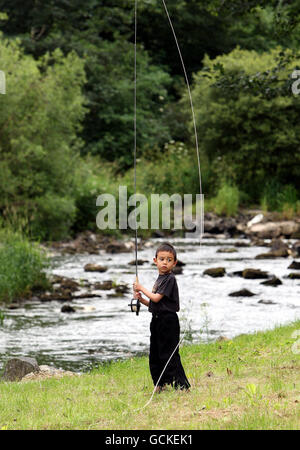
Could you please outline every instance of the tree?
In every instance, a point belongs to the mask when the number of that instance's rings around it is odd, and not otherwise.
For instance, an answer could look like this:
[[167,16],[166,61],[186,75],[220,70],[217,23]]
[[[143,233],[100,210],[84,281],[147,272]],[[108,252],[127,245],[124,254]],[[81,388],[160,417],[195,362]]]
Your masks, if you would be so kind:
[[300,127],[298,119],[300,110],[299,98],[292,94],[291,85],[293,81],[291,75],[294,69],[300,66],[300,55],[287,50],[284,52],[279,48],[267,53],[259,54],[253,51],[244,51],[238,48],[228,55],[220,56],[213,60],[206,56],[204,62],[205,68],[195,75],[193,93],[197,123],[202,151],[209,157],[215,173],[215,178],[224,178],[235,184],[246,193],[252,201],[257,201],[261,196],[263,189],[267,182],[276,179],[279,186],[290,184],[299,190],[300,170],[300,153],[298,144],[300,137]]
[[33,236],[45,238],[56,238],[66,235],[75,214],[74,202],[72,196],[74,167],[79,154],[80,144],[77,135],[85,112],[84,101],[81,91],[85,78],[83,63],[74,52],[64,57],[59,48],[52,54],[47,54],[36,62],[32,56],[25,55],[19,40],[9,41],[0,35],[0,46],[1,68],[5,72],[7,81],[6,92],[0,99],[0,212],[7,220],[15,216],[27,220],[27,224]]

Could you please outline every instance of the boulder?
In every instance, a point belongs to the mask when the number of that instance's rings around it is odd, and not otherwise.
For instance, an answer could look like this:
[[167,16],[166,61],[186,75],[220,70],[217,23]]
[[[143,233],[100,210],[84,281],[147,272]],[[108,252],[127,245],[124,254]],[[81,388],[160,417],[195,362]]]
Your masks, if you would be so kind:
[[[148,262],[148,260],[137,259],[137,266],[138,265],[143,265],[143,264]],[[127,264],[132,265],[134,266],[136,263],[136,261],[134,260],[131,261]]]
[[250,247],[250,243],[246,242],[238,241],[234,243],[234,246],[237,247]]
[[281,239],[273,239],[270,244],[271,250],[273,251],[282,250],[286,250],[286,252],[289,248],[288,244]]
[[222,277],[224,276],[226,271],[225,268],[221,267],[218,267],[214,268],[206,269],[203,273],[204,275],[208,275],[212,277]]
[[300,270],[300,262],[294,261],[288,266],[288,269]]
[[129,248],[124,244],[124,243],[116,241],[113,241],[106,245],[105,251],[108,253],[114,254],[119,253],[126,252],[130,252],[133,250]]
[[293,279],[300,279],[300,273],[290,273],[288,276],[288,278]]
[[125,293],[129,293],[130,291],[130,290],[127,284],[120,284],[115,287],[115,292],[118,294],[124,295]]
[[231,236],[235,234],[239,231],[237,227],[237,220],[234,218],[228,217],[221,217],[210,215],[211,216],[205,215],[204,228],[206,233],[215,234],[222,234],[226,233]]
[[19,303],[10,303],[12,304],[8,305],[8,309],[12,310],[17,309],[20,307]]
[[292,250],[296,258],[298,255],[300,258],[300,241],[296,241],[292,246]]
[[273,277],[267,280],[260,283],[260,284],[268,286],[272,286],[275,287],[282,284],[281,280],[278,278],[274,276]]
[[283,249],[271,250],[270,252],[259,254],[255,256],[255,259],[271,259],[279,257],[287,257],[289,254],[287,250],[282,248]]
[[79,283],[74,280],[73,280],[69,278],[63,278],[60,284],[61,288],[66,289],[68,289],[72,291],[72,292],[80,290],[79,289]]
[[236,276],[243,277],[243,271],[233,271],[235,272],[231,272],[227,275],[232,276]]
[[61,307],[61,312],[66,313],[73,313],[77,311],[70,305],[68,304],[66,304]]
[[239,251],[235,248],[233,247],[229,248],[231,247],[227,248],[221,248],[217,250],[217,253],[232,253],[237,252]]
[[102,272],[100,273],[107,271],[107,267],[95,264],[89,263],[91,264],[86,264],[84,267],[84,271],[89,272]]
[[260,223],[254,224],[248,228],[247,227],[246,234],[253,234],[262,239],[271,238],[280,236],[280,230],[277,224],[273,222],[269,222],[265,223]]
[[93,298],[97,298],[101,297],[101,294],[95,291],[93,292],[83,292],[75,294],[72,296],[72,300],[75,299],[82,299]]
[[253,234],[260,238],[277,238],[280,236],[284,236],[289,238],[296,235],[300,230],[300,224],[295,221],[291,220],[289,221],[270,222],[264,223],[258,223],[251,226],[246,230],[246,234]]
[[96,282],[93,286],[94,289],[99,290],[111,290],[113,287],[113,281],[111,280],[106,280],[102,282]]
[[241,289],[241,290],[230,293],[229,296],[236,297],[242,296],[244,297],[248,297],[256,295],[256,294],[253,293],[247,289]]
[[276,304],[276,303],[270,300],[259,300],[258,303],[262,304],[266,304],[268,305],[272,304]]
[[27,357],[16,357],[8,360],[5,366],[4,373],[2,378],[6,381],[18,381],[22,379],[26,374],[33,372],[39,372],[39,367],[37,362],[35,358]]
[[269,278],[269,274],[266,272],[262,271],[259,269],[255,269],[249,268],[251,269],[244,269],[242,273],[243,278],[250,279],[254,279]]

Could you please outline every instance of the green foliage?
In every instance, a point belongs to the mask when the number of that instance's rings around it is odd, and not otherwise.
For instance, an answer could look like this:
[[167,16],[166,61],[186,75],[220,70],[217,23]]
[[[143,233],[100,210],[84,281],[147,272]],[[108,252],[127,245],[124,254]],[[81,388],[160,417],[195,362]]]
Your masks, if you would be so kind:
[[296,189],[293,185],[283,185],[279,183],[276,179],[267,182],[263,190],[261,201],[261,205],[264,210],[269,211],[277,211],[281,212],[285,211],[290,208],[295,212],[297,211],[297,202],[299,199],[299,195]]
[[[300,153],[298,144],[300,136],[300,127],[298,119],[300,105],[298,100],[291,92],[291,73],[300,63],[300,58],[289,51],[283,52],[279,49],[275,49],[268,53],[259,54],[253,51],[244,51],[238,48],[228,55],[220,56],[213,60],[206,56],[204,62],[205,68],[195,76],[193,94],[194,102],[197,106],[196,117],[199,135],[201,136],[201,148],[210,160],[213,172],[217,178],[220,174],[249,195],[250,201],[258,201],[261,197],[261,186],[275,178],[283,185],[290,184],[299,189],[300,171]],[[192,123],[190,127],[192,134]]]
[[73,52],[64,57],[58,48],[52,55],[47,54],[38,61],[24,54],[19,41],[8,41],[1,37],[0,45],[1,68],[7,75],[7,94],[0,99],[0,131],[1,135],[0,148],[0,211],[7,220],[14,214],[20,217],[27,217],[33,237],[48,238],[57,238],[66,236],[69,226],[73,219],[75,208],[72,198],[73,182],[73,174],[78,159],[77,155],[81,145],[76,135],[80,129],[80,122],[84,116],[84,99],[81,93],[81,88],[85,80],[83,63]]
[[98,196],[105,193],[109,193],[115,196],[116,200],[118,197],[118,193],[119,177],[115,175],[112,165],[104,161],[99,160],[99,158],[89,155],[84,159],[80,159],[76,167],[74,175],[74,182],[75,186],[73,194],[74,195],[76,211],[74,221],[71,228],[74,233],[88,229],[97,231],[96,222],[96,216],[100,208],[96,206],[96,200]]
[[[11,223],[23,226],[31,236],[43,239],[60,239],[87,228],[94,229],[97,211],[95,201],[99,194],[106,192],[117,194],[118,185],[128,180],[128,196],[132,192],[133,180],[132,171],[127,171],[122,182],[118,174],[133,166],[133,134],[134,4],[131,0],[71,1],[12,0],[0,4],[0,26],[4,33],[0,38],[1,70],[5,70],[7,81],[7,95],[0,97],[0,213]],[[298,49],[300,33],[300,1],[285,2],[274,0],[210,0],[204,3],[197,0],[167,2],[189,77],[195,72],[193,96],[198,126],[203,192],[213,197],[211,205],[226,214],[240,202],[262,202],[266,209],[296,210],[295,190],[299,191],[299,127],[297,123],[299,100],[291,95],[291,70],[300,66],[300,59],[294,52],[275,49],[279,43],[283,49]],[[138,174],[138,190],[148,196],[152,193],[199,193],[198,169],[193,148],[193,131],[187,127],[191,117],[180,59],[162,2],[147,0],[138,4],[137,107]],[[243,48],[230,52],[237,44]],[[185,100],[176,103],[182,95]],[[104,161],[112,163],[110,169]]]
[[232,216],[236,214],[238,210],[240,200],[240,196],[238,188],[227,183],[224,183],[219,189],[215,198],[211,199],[210,206],[214,205],[213,206],[214,211],[219,215]]
[[4,312],[1,310],[0,311],[0,326],[3,326],[4,322],[5,316]]
[[[86,93],[88,98],[89,111],[85,121],[85,128],[82,136],[86,143],[84,154],[88,152],[110,161],[118,161],[120,167],[125,169],[133,165],[133,158],[134,126],[133,120],[134,112],[134,82],[133,78],[134,50],[132,44],[123,41],[111,43],[103,41],[100,46],[90,46],[86,63],[88,82]],[[162,69],[153,65],[147,53],[139,46],[137,58],[137,141],[140,152],[144,153],[154,145],[162,145],[170,136],[168,128],[164,122],[163,116],[167,93],[167,89],[171,83],[171,77]]]
[[[182,197],[185,194],[191,194],[195,195],[200,193],[199,177],[196,150],[193,147],[189,148],[182,142],[169,141],[164,147],[163,153],[157,149],[148,154],[146,158],[139,158],[137,162],[137,191],[147,196],[153,193],[160,194],[165,193],[171,195],[178,192]],[[201,159],[202,187],[204,193],[208,188],[208,181],[210,173],[209,165],[206,156],[201,154]],[[129,169],[121,180],[121,183],[128,186],[128,195],[133,194],[133,170]]]
[[1,269],[0,282],[0,302],[10,302],[15,298],[20,296],[25,297],[31,294],[32,290],[39,288],[45,289],[49,287],[45,271],[49,264],[48,260],[43,251],[39,248],[37,244],[32,243],[21,234],[19,232],[15,232],[8,228],[0,229],[0,265]]

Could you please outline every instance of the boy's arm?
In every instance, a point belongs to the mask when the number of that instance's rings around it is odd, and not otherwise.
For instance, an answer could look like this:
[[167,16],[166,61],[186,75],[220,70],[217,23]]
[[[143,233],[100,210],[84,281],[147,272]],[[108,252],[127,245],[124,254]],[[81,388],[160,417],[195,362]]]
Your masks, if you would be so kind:
[[146,299],[142,297],[141,293],[138,293],[137,297],[140,302],[146,306],[149,307],[149,302],[150,304],[149,300]]

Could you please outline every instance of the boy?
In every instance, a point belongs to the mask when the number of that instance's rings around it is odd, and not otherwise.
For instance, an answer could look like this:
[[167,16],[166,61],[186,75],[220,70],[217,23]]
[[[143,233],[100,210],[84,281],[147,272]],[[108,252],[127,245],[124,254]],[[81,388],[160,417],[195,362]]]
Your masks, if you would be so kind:
[[[170,384],[176,388],[185,389],[189,389],[190,385],[188,381],[181,363],[178,346],[167,366],[159,382],[159,378],[168,360],[179,342],[180,334],[179,320],[177,314],[180,308],[179,303],[178,287],[175,276],[172,272],[173,267],[177,264],[177,258],[176,251],[172,245],[168,243],[163,243],[157,248],[155,257],[153,260],[157,267],[159,274],[151,292],[139,283],[135,282],[133,286],[136,293],[136,298],[147,307],[152,314],[152,318],[150,326],[150,347],[149,362],[150,370],[154,385],[158,384],[156,391],[160,392],[165,384]],[[150,300],[143,298],[141,293],[144,293]]]

